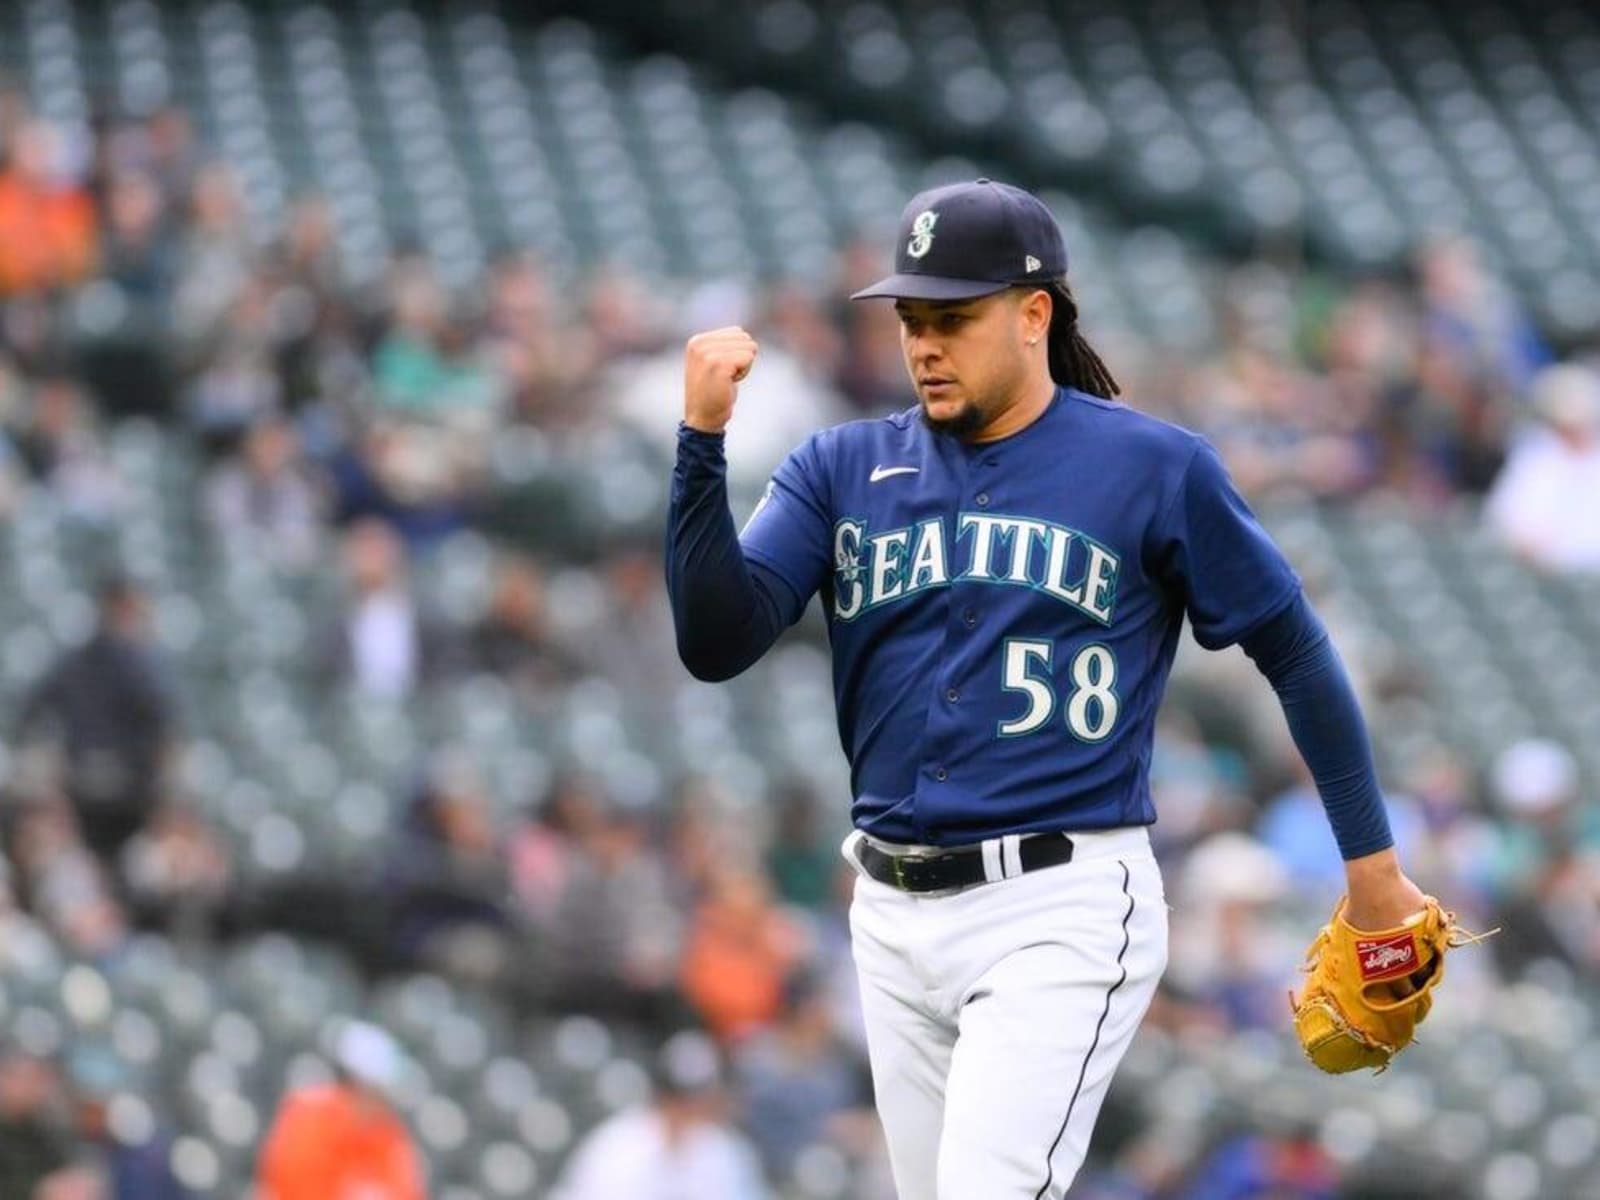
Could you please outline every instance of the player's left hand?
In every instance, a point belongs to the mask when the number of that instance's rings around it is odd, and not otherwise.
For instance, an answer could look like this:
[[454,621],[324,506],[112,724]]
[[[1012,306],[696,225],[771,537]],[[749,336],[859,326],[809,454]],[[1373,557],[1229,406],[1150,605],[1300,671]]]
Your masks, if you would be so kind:
[[1346,862],[1348,904],[1344,917],[1354,929],[1381,930],[1398,926],[1425,908],[1426,897],[1422,890],[1403,873],[1393,848]]
[[1366,1068],[1382,1070],[1413,1040],[1416,1026],[1430,1013],[1434,990],[1442,978],[1445,953],[1470,938],[1454,924],[1454,916],[1425,896],[1422,911],[1396,927],[1357,928],[1348,919],[1347,900],[1343,897],[1307,953],[1305,987],[1289,997],[1298,1038],[1308,1058],[1324,1072],[1341,1073]]

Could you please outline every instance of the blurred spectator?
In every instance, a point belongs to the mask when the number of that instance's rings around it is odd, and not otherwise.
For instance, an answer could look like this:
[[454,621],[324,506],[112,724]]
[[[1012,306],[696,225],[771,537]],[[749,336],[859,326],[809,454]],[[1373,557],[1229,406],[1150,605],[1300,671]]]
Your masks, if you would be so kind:
[[728,1042],[747,1035],[776,1016],[781,1008],[784,979],[797,964],[804,946],[800,928],[772,903],[766,877],[728,862],[712,875],[710,891],[692,917],[681,969],[682,990],[709,1030]]
[[1427,245],[1419,256],[1418,266],[1423,304],[1423,336],[1427,342],[1442,345],[1449,354],[1473,364],[1475,370],[1499,382],[1514,393],[1521,393],[1540,369],[1550,361],[1550,353],[1526,313],[1483,264],[1474,244],[1464,237],[1442,237]]
[[177,393],[172,372],[173,346],[166,334],[167,299],[163,277],[165,252],[160,240],[166,236],[153,228],[133,230],[132,223],[155,220],[157,215],[144,207],[154,198],[146,180],[138,195],[125,200],[131,211],[117,216],[130,222],[123,250],[127,289],[110,281],[83,288],[70,307],[56,307],[59,322],[50,339],[49,357],[40,356],[35,369],[47,373],[55,356],[65,351],[71,371],[94,402],[97,414],[107,423],[138,415],[164,421],[174,411]]
[[484,324],[485,359],[507,388],[510,412],[518,419],[549,431],[577,424],[582,419],[581,382],[594,371],[593,347],[585,329],[568,325],[536,260],[527,253],[510,253],[493,265],[489,282],[489,305]]
[[830,896],[840,859],[839,842],[843,835],[824,828],[820,802],[810,787],[797,782],[781,790],[776,803],[776,827],[766,854],[766,866],[779,896],[784,902],[807,908],[821,907]]
[[505,847],[481,779],[468,763],[454,756],[444,756],[431,766],[409,805],[385,872],[391,910],[392,948],[406,961],[428,965],[467,978],[488,982],[503,977],[517,952]]
[[854,1151],[871,1142],[873,1114],[868,1103],[870,1090],[860,1065],[837,1035],[822,979],[797,971],[785,984],[782,1012],[770,1027],[752,1036],[735,1050],[735,1072],[744,1114],[743,1123],[759,1149],[771,1178],[787,1179],[801,1150],[825,1141]]
[[160,182],[168,206],[176,207],[189,195],[194,176],[200,168],[201,152],[196,142],[193,123],[185,109],[169,103],[157,110],[143,125],[143,165]]
[[377,406],[390,414],[457,424],[467,422],[483,429],[499,403],[498,381],[474,353],[466,328],[466,313],[452,310],[429,266],[416,260],[397,266],[392,283],[393,308],[392,325],[375,353],[373,365]]
[[207,514],[218,537],[224,542],[248,548],[248,552],[289,570],[304,570],[313,564],[322,545],[321,499],[317,485],[301,460],[298,435],[294,427],[282,418],[265,418],[248,430],[238,455],[218,465],[207,482],[205,500]]
[[19,1051],[0,1048],[0,1195],[18,1200],[34,1200],[50,1193],[45,1187],[69,1187],[74,1171],[75,1146],[61,1080],[49,1063]]
[[132,1092],[126,1068],[109,1047],[85,1044],[70,1054],[68,1064],[78,1141],[97,1167],[96,1177],[103,1173],[105,1200],[188,1200],[190,1193],[177,1180],[171,1161],[172,1136],[158,1124],[150,1107]]
[[577,847],[544,919],[549,963],[557,1006],[656,1023],[674,1011],[678,1002],[672,986],[681,942],[681,916],[672,902],[666,870],[652,839],[645,813],[607,796],[595,819],[583,819],[573,834]]
[[329,202],[313,193],[299,198],[292,207],[282,237],[272,249],[270,267],[276,286],[273,295],[277,366],[285,406],[296,413],[319,406],[318,421],[307,426],[320,434],[308,439],[314,455],[328,454],[343,431],[336,428],[334,408],[368,388],[369,369],[359,333],[358,294],[346,286],[338,255],[336,227]]
[[214,932],[229,902],[235,879],[233,864],[226,847],[196,811],[186,804],[169,803],[130,841],[123,853],[123,874],[134,911],[144,920],[161,920],[179,940],[198,940]]
[[[1334,401],[1327,380],[1313,376],[1300,366],[1259,347],[1243,345],[1234,348],[1209,376],[1196,374],[1189,384],[1204,389],[1197,400],[1241,490],[1254,495],[1281,491],[1306,492],[1319,497],[1341,497],[1359,492],[1373,480],[1375,470],[1374,455],[1359,423],[1360,413],[1343,413]],[[1361,394],[1370,404],[1371,394]]]
[[444,370],[438,344],[447,319],[447,299],[430,263],[415,254],[393,262],[384,293],[390,305],[388,326],[374,350],[373,367],[375,389],[374,402],[380,408],[415,413],[429,412],[437,399],[434,394]]
[[576,669],[570,655],[557,643],[548,621],[544,581],[537,564],[529,557],[508,554],[497,565],[488,609],[469,633],[469,648],[472,668],[504,678],[528,701],[537,700],[559,684],[570,681]]
[[1600,379],[1587,367],[1567,365],[1548,368],[1537,377],[1533,387],[1533,407],[1545,424],[1530,430],[1514,444],[1503,470],[1487,500],[1485,515],[1491,526],[1518,553],[1536,565],[1553,570],[1600,571]]
[[1492,775],[1493,793],[1505,820],[1501,826],[1500,878],[1502,899],[1496,923],[1516,931],[1516,938],[1493,939],[1511,944],[1495,947],[1495,954],[1511,972],[1542,956],[1560,958],[1591,975],[1600,974],[1600,853],[1575,837],[1582,783],[1575,760],[1563,746],[1541,738],[1515,742],[1496,759]]
[[323,635],[320,664],[325,678],[347,683],[360,693],[391,700],[403,699],[441,669],[444,651],[438,631],[424,619],[408,579],[404,544],[389,526],[374,518],[364,518],[351,525],[344,536],[343,553],[347,592],[337,624]]
[[64,802],[47,797],[26,800],[13,826],[11,842],[12,856],[18,868],[20,893],[24,896],[28,907],[73,953],[92,961],[107,962],[123,948],[129,933],[125,915],[113,892],[107,866],[96,859],[80,841],[71,813]]
[[757,1156],[745,1141],[725,1123],[726,1101],[716,1047],[699,1034],[679,1033],[669,1040],[660,1051],[655,1077],[655,1099],[649,1106],[622,1111],[594,1128],[575,1149],[554,1192],[554,1200],[677,1200],[688,1197],[722,1200],[761,1200],[771,1196],[761,1177]]
[[246,235],[247,226],[234,173],[221,164],[210,164],[196,174],[186,200],[189,210],[179,260],[182,266],[173,286],[173,329],[190,342],[209,342],[248,285],[255,265],[255,255]]
[[599,568],[604,606],[588,615],[575,648],[585,666],[612,683],[642,708],[663,713],[679,686],[691,679],[677,656],[670,608],[667,601],[659,547],[653,538],[648,544],[630,538],[613,547]]
[[819,979],[832,1015],[832,1023],[836,1036],[852,1046],[859,1062],[866,1062],[865,1023],[862,1016],[859,979],[852,952],[849,914],[858,873],[841,857],[832,877],[827,904],[805,914],[804,930],[808,945],[805,969]]
[[28,120],[19,126],[6,150],[5,170],[0,171],[0,296],[36,290],[71,286],[86,279],[95,261],[96,219],[90,195],[74,180],[67,150],[59,129],[41,120]]
[[550,922],[580,858],[601,824],[606,801],[600,784],[579,774],[570,774],[557,779],[544,800],[536,820],[525,823],[515,835],[509,852],[517,899],[538,923]]
[[292,207],[278,251],[278,268],[288,284],[304,288],[317,300],[331,299],[334,293],[341,290],[342,278],[337,255],[337,229],[330,204],[321,195],[309,194],[299,198]]
[[1419,452],[1423,430],[1411,428],[1406,419],[1421,415],[1401,408],[1395,393],[1411,367],[1410,356],[1416,337],[1412,316],[1398,293],[1385,282],[1362,281],[1327,321],[1316,364],[1326,381],[1326,395],[1321,399],[1322,425],[1344,435],[1359,457],[1361,483],[1384,487],[1409,495],[1423,495],[1433,483]]
[[147,821],[161,797],[166,756],[174,731],[174,704],[149,631],[145,596],[131,580],[111,575],[98,587],[99,621],[93,636],[83,645],[66,653],[35,687],[24,705],[20,730],[26,735],[47,724],[64,749],[67,789],[88,846],[109,862]]
[[663,840],[671,875],[675,903],[686,912],[709,890],[720,864],[731,855],[748,856],[756,852],[754,829],[747,823],[730,821],[733,803],[716,781],[698,772],[682,778],[675,789],[670,806],[667,831]]
[[28,403],[28,390],[20,374],[0,347],[0,519],[10,519],[21,499],[30,492],[30,467],[21,454],[15,440],[22,430],[22,411]]
[[388,522],[414,547],[425,548],[467,525],[479,497],[487,464],[488,441],[478,435],[413,421],[375,419],[367,420],[334,455],[329,463],[340,519],[375,516]]
[[360,1197],[376,1200],[423,1200],[426,1194],[423,1162],[389,1097],[402,1080],[405,1066],[400,1048],[384,1030],[363,1022],[350,1022],[339,1035],[335,1055],[336,1078],[333,1082],[302,1087],[285,1094],[262,1147],[257,1183],[260,1200],[337,1200]]
[[47,486],[70,515],[90,523],[104,522],[119,512],[125,489],[105,450],[93,411],[76,381],[69,376],[53,375],[38,380],[31,388],[29,416],[13,433],[18,453],[32,475]]
[[911,401],[910,382],[900,340],[900,321],[890,306],[851,303],[842,299],[878,280],[884,273],[881,240],[856,239],[839,251],[837,297],[833,317],[836,325],[842,329],[842,343],[835,371],[837,386],[850,411],[859,416],[879,416],[906,408]]
[[29,923],[29,919],[21,913],[13,881],[11,864],[4,847],[0,847],[0,946],[17,930],[24,928]]
[[1389,402],[1396,430],[1415,444],[1417,460],[1406,478],[1391,477],[1389,483],[1401,486],[1405,495],[1418,501],[1438,503],[1459,492],[1478,496],[1487,491],[1504,463],[1508,405],[1505,389],[1497,387],[1441,341],[1423,341],[1416,345],[1412,373],[1390,385]]
[[102,177],[121,171],[137,171],[147,174],[159,184],[164,208],[178,210],[189,195],[193,178],[201,163],[201,149],[196,143],[192,120],[183,108],[170,104],[157,109],[145,120],[107,119],[99,131],[96,173]]
[[1338,1167],[1321,1145],[1310,1133],[1292,1137],[1273,1137],[1241,1133],[1224,1139],[1183,1185],[1181,1195],[1187,1200],[1244,1200],[1248,1197],[1280,1197],[1295,1200],[1334,1200],[1340,1193]]
[[358,414],[359,432],[334,465],[343,512],[354,515],[371,513],[388,517],[413,540],[430,538],[460,526],[484,484],[492,435],[502,415],[504,385],[471,335],[468,310],[450,303],[429,262],[416,255],[395,262],[385,291],[392,303],[388,324],[372,357],[370,404]]
[[1192,852],[1176,880],[1171,952],[1165,984],[1199,1009],[1206,1021],[1219,1021],[1229,1029],[1269,1028],[1281,1022],[1289,973],[1302,952],[1304,939],[1298,930],[1274,928],[1270,920],[1290,892],[1292,874],[1267,850],[1248,836],[1232,832],[1213,835]]
[[791,282],[777,284],[767,297],[761,323],[770,330],[770,341],[786,350],[813,380],[829,388],[833,387],[842,365],[843,338],[817,295],[802,285]]
[[669,346],[672,340],[665,332],[667,314],[664,305],[643,281],[612,267],[601,269],[589,277],[581,311],[582,320],[592,340],[591,361],[601,370],[619,364],[629,364]]
[[177,271],[177,248],[171,241],[164,220],[163,197],[156,181],[143,172],[130,170],[114,173],[108,183],[102,250],[102,273],[121,290],[123,302],[130,304],[139,331],[147,335],[164,331],[165,304]]
[[277,415],[285,405],[282,383],[274,365],[273,292],[266,280],[251,277],[224,312],[214,331],[203,341],[187,347],[192,378],[184,401],[189,421],[210,449],[226,449],[252,425]]
[[34,1194],[34,1200],[111,1200],[103,1172],[92,1166],[77,1165],[53,1174],[39,1184]]

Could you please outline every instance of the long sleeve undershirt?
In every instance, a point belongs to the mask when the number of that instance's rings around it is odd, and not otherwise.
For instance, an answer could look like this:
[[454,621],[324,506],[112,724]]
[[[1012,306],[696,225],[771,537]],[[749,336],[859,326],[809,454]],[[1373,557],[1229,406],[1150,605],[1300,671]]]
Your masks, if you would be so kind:
[[[800,597],[777,573],[746,559],[728,505],[723,437],[681,429],[666,534],[666,570],[680,657],[694,677],[715,682],[733,677],[757,661],[801,614],[809,597]],[[1243,639],[1242,646],[1277,693],[1297,748],[1312,774],[1343,857],[1348,860],[1382,850],[1393,844],[1366,729],[1352,685],[1322,623],[1303,595]]]
[[666,534],[666,569],[680,657],[694,677],[714,682],[729,679],[751,666],[802,613],[806,603],[775,572],[747,560],[741,548],[728,503],[723,436],[698,432],[684,427],[680,431]]
[[1302,594],[1284,610],[1244,638],[1241,645],[1273,687],[1283,709],[1294,742],[1311,773],[1344,860],[1357,858],[1391,847],[1393,840],[1379,786],[1369,737],[1353,687],[1322,622]]

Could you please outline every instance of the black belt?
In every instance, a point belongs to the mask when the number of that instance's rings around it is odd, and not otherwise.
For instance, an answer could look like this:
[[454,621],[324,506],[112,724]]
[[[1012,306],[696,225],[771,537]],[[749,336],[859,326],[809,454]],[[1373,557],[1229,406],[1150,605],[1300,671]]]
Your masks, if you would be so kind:
[[[918,893],[965,888],[987,882],[982,849],[977,847],[899,855],[884,851],[862,838],[854,849],[858,859],[869,878],[907,892]],[[1069,837],[1058,834],[1025,835],[1017,849],[1022,873],[1070,862],[1073,856],[1073,842]]]

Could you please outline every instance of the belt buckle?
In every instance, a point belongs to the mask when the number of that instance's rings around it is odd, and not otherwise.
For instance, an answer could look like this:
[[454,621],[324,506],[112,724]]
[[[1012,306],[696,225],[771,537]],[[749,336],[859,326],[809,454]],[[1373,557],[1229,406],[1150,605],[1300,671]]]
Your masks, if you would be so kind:
[[894,886],[900,890],[910,892],[915,890],[907,873],[907,865],[930,861],[935,856],[914,852],[899,854],[885,852],[890,864],[890,872]]

